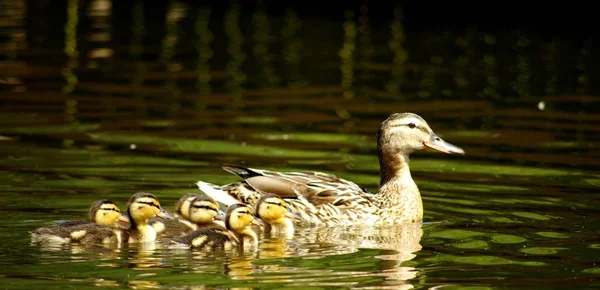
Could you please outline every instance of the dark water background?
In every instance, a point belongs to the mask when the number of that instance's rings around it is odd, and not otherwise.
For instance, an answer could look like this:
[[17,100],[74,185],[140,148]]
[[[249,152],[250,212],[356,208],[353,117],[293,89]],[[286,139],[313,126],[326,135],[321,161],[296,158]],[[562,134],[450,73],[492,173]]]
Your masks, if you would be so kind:
[[[303,288],[478,289],[579,289],[600,287],[599,164],[598,144],[600,137],[598,47],[592,8],[580,5],[543,5],[536,2],[472,4],[381,4],[353,1],[328,8],[317,2],[221,2],[211,5],[190,1],[4,1],[0,3],[0,186],[1,218],[0,287],[5,289],[124,288],[197,289]],[[425,224],[401,227],[400,240],[386,241],[377,233],[357,233],[349,229],[299,229],[292,240],[265,239],[256,253],[225,256],[149,249],[72,246],[58,251],[30,246],[28,231],[61,219],[83,219],[92,201],[109,197],[123,208],[130,195],[138,191],[152,191],[170,211],[180,196],[195,189],[197,179],[222,184],[236,179],[219,168],[223,162],[283,171],[316,170],[336,174],[376,191],[379,177],[374,136],[379,123],[392,113],[409,111],[421,115],[440,136],[467,151],[465,156],[449,156],[432,152],[419,152],[412,156],[411,169],[424,199]]]

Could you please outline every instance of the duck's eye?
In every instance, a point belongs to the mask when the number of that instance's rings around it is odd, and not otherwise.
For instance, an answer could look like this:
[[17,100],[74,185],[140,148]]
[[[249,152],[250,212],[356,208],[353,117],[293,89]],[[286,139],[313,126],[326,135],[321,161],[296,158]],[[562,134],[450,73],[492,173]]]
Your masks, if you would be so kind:
[[417,126],[413,123],[409,123],[408,125],[409,129],[410,127],[411,129],[416,127]]

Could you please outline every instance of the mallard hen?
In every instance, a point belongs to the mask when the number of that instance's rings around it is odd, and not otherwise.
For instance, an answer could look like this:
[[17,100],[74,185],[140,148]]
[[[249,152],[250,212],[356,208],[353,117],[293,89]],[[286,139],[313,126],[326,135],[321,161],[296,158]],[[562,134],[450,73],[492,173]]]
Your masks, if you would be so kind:
[[198,188],[214,199],[227,205],[239,202],[254,205],[264,193],[275,193],[288,201],[290,210],[301,217],[300,222],[314,225],[389,224],[407,222],[421,222],[423,217],[423,208],[421,196],[417,186],[411,176],[409,165],[409,156],[416,151],[427,148],[450,154],[465,154],[462,149],[446,142],[436,135],[424,119],[414,113],[394,113],[380,124],[377,134],[377,149],[381,175],[378,193],[373,194],[352,182],[327,173],[317,172],[277,172],[231,165],[223,166],[223,169],[239,176],[244,180],[221,186],[201,181],[197,182]]

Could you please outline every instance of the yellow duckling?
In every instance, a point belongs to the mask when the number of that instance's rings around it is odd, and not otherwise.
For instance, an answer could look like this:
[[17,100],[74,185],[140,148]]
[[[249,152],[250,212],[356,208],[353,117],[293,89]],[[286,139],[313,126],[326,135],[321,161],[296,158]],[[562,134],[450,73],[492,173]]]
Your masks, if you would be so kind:
[[292,237],[295,230],[293,219],[300,219],[300,217],[289,210],[287,202],[279,196],[275,194],[267,193],[262,195],[260,199],[257,202],[255,208],[255,216],[257,216],[266,223],[265,232],[269,232],[271,235]]
[[188,193],[184,195],[178,200],[178,201],[176,205],[176,211],[174,216],[177,218],[182,219],[190,220],[189,213],[190,205],[192,201],[193,200],[198,197],[200,197],[200,195],[193,193]]
[[202,228],[172,241],[177,247],[183,247],[201,250],[207,250],[237,248],[243,248],[247,246],[254,247],[258,244],[258,235],[249,226],[256,223],[250,207],[246,205],[237,203],[232,205],[227,208],[225,222],[226,230],[217,226]]
[[103,199],[93,203],[88,211],[89,221],[62,221],[52,226],[39,228],[31,232],[32,243],[55,244],[79,243],[90,244],[113,243],[121,243],[123,236],[123,232],[115,224],[120,221],[129,222],[128,218],[122,215],[117,205],[109,200]]
[[140,242],[138,243],[152,242],[156,240],[157,234],[153,227],[148,224],[149,219],[156,217],[170,219],[174,218],[170,214],[163,209],[155,195],[144,192],[138,192],[131,197],[128,203],[128,214],[131,225],[128,234],[129,234],[128,241],[129,243],[133,243]]
[[225,219],[225,214],[219,209],[219,205],[211,198],[206,196],[196,196],[189,201],[187,206],[189,209],[187,215],[189,220],[181,218],[183,217],[172,219],[158,219],[154,218],[150,220],[149,224],[153,227],[161,239],[168,239],[177,238],[200,228],[216,225],[224,229],[225,229],[225,224],[221,221]]

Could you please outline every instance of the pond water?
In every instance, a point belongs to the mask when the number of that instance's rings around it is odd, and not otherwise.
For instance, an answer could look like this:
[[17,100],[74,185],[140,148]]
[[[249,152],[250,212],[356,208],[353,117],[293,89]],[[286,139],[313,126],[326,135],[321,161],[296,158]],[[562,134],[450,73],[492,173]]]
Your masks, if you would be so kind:
[[[492,32],[470,27],[451,30],[406,28],[404,20],[411,10],[390,6],[384,19],[371,13],[366,3],[339,10],[334,18],[308,14],[305,9],[275,9],[235,3],[212,7],[181,1],[159,2],[153,7],[141,1],[67,1],[12,1],[2,3],[0,79],[0,188],[1,214],[0,286],[5,289],[124,288],[197,289],[328,288],[451,289],[539,289],[600,287],[600,196],[600,155],[596,149],[600,141],[599,93],[592,83],[599,73],[592,41],[585,36],[541,35],[523,30]],[[156,194],[164,207],[172,212],[178,198],[188,192],[202,193],[194,186],[198,179],[222,185],[237,179],[220,168],[224,162],[280,171],[314,170],[331,173],[355,182],[375,192],[380,181],[374,135],[380,122],[393,112],[413,112],[422,116],[439,136],[467,151],[464,157],[424,151],[413,154],[410,168],[423,197],[425,216],[423,224],[398,226],[381,232],[348,228],[298,228],[293,239],[264,238],[256,251],[236,255],[139,248],[133,245],[99,247],[75,245],[59,249],[30,246],[29,231],[65,219],[85,219],[90,203],[103,197],[114,201],[123,209],[131,194],[142,190]]]

